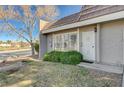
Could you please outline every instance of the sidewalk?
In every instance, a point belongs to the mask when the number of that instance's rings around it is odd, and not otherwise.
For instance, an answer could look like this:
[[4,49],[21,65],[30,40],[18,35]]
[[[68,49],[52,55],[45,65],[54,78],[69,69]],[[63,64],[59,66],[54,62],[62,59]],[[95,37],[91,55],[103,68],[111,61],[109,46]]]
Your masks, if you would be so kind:
[[92,69],[101,70],[107,72],[121,74],[123,74],[123,67],[119,66],[113,66],[100,64],[95,63],[89,64],[91,63],[86,63],[80,62],[82,63],[78,64],[78,66],[87,68]]
[[32,49],[20,49],[18,50],[10,50],[4,51],[0,51],[0,53],[9,53],[7,52],[11,53],[14,52],[27,51]]

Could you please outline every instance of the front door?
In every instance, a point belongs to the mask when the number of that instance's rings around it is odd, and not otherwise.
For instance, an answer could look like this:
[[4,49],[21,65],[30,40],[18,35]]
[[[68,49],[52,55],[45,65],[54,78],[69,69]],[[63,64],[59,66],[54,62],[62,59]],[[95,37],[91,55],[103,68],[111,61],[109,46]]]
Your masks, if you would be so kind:
[[95,32],[93,31],[85,31],[87,32],[82,32],[82,53],[84,57],[84,60],[95,61]]

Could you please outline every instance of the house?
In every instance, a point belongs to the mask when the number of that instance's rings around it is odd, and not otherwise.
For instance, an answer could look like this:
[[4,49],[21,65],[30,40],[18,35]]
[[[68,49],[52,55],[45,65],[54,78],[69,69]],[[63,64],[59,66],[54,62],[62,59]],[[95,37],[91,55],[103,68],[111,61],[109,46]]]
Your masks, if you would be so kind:
[[46,26],[42,27],[40,35],[40,48],[39,57],[42,58],[45,53],[54,50],[65,51],[72,50],[76,50],[83,54],[84,58],[84,60],[91,61],[102,64],[112,65],[116,66],[120,66],[124,64],[124,5],[84,5],[86,6],[82,6],[81,11],[77,13],[67,16],[61,19],[51,23],[47,23]]

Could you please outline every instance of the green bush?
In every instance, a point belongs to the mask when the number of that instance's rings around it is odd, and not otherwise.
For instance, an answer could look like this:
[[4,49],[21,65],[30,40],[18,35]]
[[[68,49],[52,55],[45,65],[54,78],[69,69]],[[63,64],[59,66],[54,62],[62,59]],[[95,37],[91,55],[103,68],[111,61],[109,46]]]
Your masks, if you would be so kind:
[[52,61],[52,57],[51,59],[53,51],[52,52],[46,53],[43,58],[44,61]]
[[34,45],[35,49],[36,52],[39,53],[39,43],[35,43]]
[[80,63],[83,59],[83,58],[82,54],[76,51],[70,51],[63,53],[63,55],[61,57],[61,62],[64,64],[71,64],[75,65]]
[[53,51],[51,54],[51,61],[56,62],[60,62],[60,56],[61,52],[57,51]]
[[53,52],[46,53],[44,57],[43,58],[44,61],[49,61],[56,62],[60,62],[60,56],[61,52],[57,51],[51,51]]
[[79,56],[77,55],[70,55],[68,59],[69,64],[74,64],[75,65],[80,63],[81,61]]
[[59,62],[60,62],[64,64],[71,64],[75,65],[80,63],[83,59],[83,58],[82,54],[76,51],[60,52],[62,51],[51,51],[53,52],[46,53],[44,57],[43,58],[44,61]]

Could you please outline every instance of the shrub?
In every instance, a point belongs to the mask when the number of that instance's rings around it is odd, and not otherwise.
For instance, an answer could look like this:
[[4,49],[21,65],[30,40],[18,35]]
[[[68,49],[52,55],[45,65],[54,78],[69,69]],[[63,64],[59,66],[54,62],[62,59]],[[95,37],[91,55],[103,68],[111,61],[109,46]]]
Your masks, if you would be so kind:
[[67,64],[68,58],[68,53],[67,52],[63,52],[61,53],[60,62],[65,64],[66,62]]
[[44,57],[43,58],[44,61],[49,61],[56,62],[60,62],[60,56],[61,52],[57,51],[51,51],[53,52],[46,53]]
[[51,51],[51,61],[56,62],[60,62],[60,56],[61,52],[57,51],[53,51],[52,53]]
[[44,61],[59,62],[60,62],[64,64],[71,64],[75,65],[80,63],[83,59],[83,58],[82,54],[76,51],[60,52],[61,51],[51,51],[53,52],[46,53],[44,57],[43,58]]
[[43,58],[44,61],[52,61],[51,54],[52,56],[52,52],[48,53],[46,53]]
[[71,64],[75,65],[80,63],[83,59],[83,58],[82,54],[76,51],[69,51],[67,52],[66,52],[62,55],[61,60],[62,63],[67,64]]
[[69,54],[68,61],[67,60],[68,64],[74,64],[75,65],[80,63],[81,61],[78,55],[70,55]]
[[36,52],[39,53],[39,43],[35,43],[34,45],[35,49]]
[[81,62],[83,60],[83,56],[80,52],[76,51],[69,51],[68,53],[69,55],[73,55],[77,56],[80,60]]

